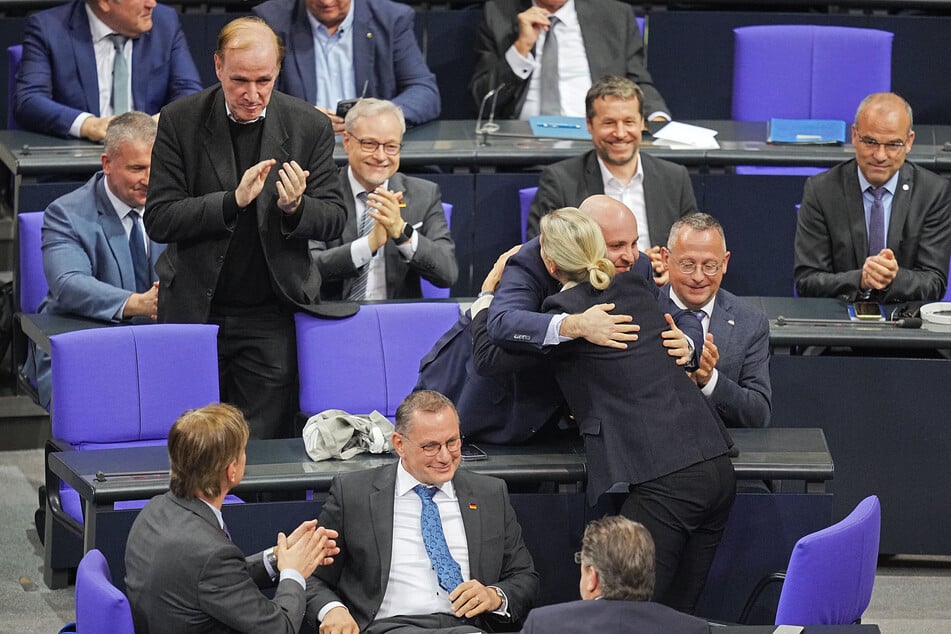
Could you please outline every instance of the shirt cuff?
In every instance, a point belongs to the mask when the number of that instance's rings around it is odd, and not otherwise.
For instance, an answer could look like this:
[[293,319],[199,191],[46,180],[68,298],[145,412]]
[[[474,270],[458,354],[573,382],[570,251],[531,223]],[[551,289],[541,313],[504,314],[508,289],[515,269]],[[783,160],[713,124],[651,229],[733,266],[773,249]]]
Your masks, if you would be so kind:
[[410,239],[402,244],[396,246],[405,261],[411,261],[418,248],[419,240],[419,227],[414,226],[414,231]]
[[306,590],[306,584],[304,579],[301,573],[294,569],[290,569],[288,568],[280,572],[280,580],[283,581],[287,579],[290,579],[298,583],[302,588]]
[[493,294],[488,294],[486,295],[481,295],[474,301],[470,307],[470,317],[473,318],[480,312],[488,307],[491,303],[493,299]]
[[351,244],[351,256],[354,267],[358,270],[369,262],[373,256],[369,244],[369,238],[365,236],[354,240]]
[[553,316],[549,324],[543,344],[544,345],[556,345],[562,342],[566,342],[572,339],[569,337],[564,337],[560,335],[560,327],[562,322],[569,316],[566,312],[558,315]]
[[69,131],[69,135],[76,138],[81,138],[81,131],[82,125],[85,120],[93,116],[91,113],[82,113],[77,116],[70,127]]
[[497,586],[488,586],[488,587],[498,591],[502,598],[502,605],[498,609],[491,612],[492,613],[508,619],[512,618],[509,612],[509,602],[507,596],[503,590]]
[[534,56],[530,55],[526,57],[520,55],[513,44],[505,53],[505,59],[514,74],[521,79],[527,80],[535,70],[537,66]]
[[715,389],[717,383],[718,377],[718,371],[714,368],[708,381],[701,389],[702,393],[706,396],[711,397]]
[[321,608],[319,612],[317,617],[318,621],[323,621],[327,613],[331,610],[337,607],[346,607],[342,602],[336,601],[331,601]]
[[671,117],[669,113],[658,110],[660,111],[655,111],[649,114],[647,118],[649,122],[656,117],[665,117],[668,122],[671,121]]
[[273,568],[270,564],[268,554],[272,549],[267,549],[261,553],[263,563],[266,571],[272,581],[278,577],[278,571]]

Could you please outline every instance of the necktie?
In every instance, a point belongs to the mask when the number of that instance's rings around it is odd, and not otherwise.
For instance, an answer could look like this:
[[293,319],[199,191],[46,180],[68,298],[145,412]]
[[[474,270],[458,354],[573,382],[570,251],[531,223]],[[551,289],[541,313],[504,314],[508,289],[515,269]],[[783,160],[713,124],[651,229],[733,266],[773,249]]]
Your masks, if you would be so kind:
[[452,558],[445,538],[437,505],[433,500],[433,496],[438,489],[420,484],[414,487],[414,492],[419,496],[422,503],[421,518],[421,531],[425,548],[436,573],[440,587],[448,593],[462,582],[461,572],[459,564]]
[[887,190],[883,187],[869,187],[868,191],[871,193],[874,199],[871,206],[870,213],[868,237],[869,235],[868,250],[869,255],[876,255],[886,246],[885,233],[885,215],[883,201],[883,197]]
[[226,524],[222,521],[222,527],[221,525],[222,530],[229,540],[233,541],[229,530],[228,529]]
[[[347,296],[348,301],[360,301],[365,299],[370,266],[369,262],[358,270],[356,278],[351,286]],[[359,237],[361,238],[369,235],[373,228],[375,220],[365,210],[359,230]],[[368,198],[368,192],[365,191],[358,194],[357,198],[363,203],[365,208]]]
[[691,311],[694,315],[701,323],[702,324],[704,319],[706,316],[706,314],[704,310],[698,310],[696,311]]
[[550,26],[543,45],[542,52],[540,86],[540,114],[545,115],[561,115],[558,64],[558,45],[555,30],[560,20],[554,16],[549,16]]
[[130,210],[127,214],[131,217],[133,224],[129,238],[129,246],[132,259],[135,282],[136,292],[141,293],[148,291],[151,284],[151,277],[150,266],[144,243],[144,233],[141,228],[141,219],[138,212],[134,210]]
[[129,95],[130,91],[130,75],[128,65],[123,53],[125,44],[128,38],[119,34],[114,33],[108,36],[112,40],[115,51],[113,74],[112,97],[113,114],[119,115],[130,111]]

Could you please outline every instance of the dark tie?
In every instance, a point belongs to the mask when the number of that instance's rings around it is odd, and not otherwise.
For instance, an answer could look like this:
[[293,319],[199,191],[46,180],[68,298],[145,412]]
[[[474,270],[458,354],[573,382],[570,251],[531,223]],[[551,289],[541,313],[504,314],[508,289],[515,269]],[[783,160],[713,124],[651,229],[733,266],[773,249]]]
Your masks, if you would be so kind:
[[[349,301],[360,301],[365,299],[367,287],[370,265],[369,261],[357,271],[357,276],[350,288],[347,299]],[[364,204],[364,213],[361,224],[359,228],[359,238],[367,236],[371,233],[375,220],[367,213],[368,192],[364,191],[356,196]]]
[[129,242],[130,252],[132,259],[135,282],[136,292],[141,293],[148,291],[151,285],[151,277],[150,266],[144,243],[144,234],[141,228],[141,219],[139,213],[134,210],[130,210],[128,214],[131,218],[133,223],[129,238]]
[[885,233],[885,215],[883,202],[883,198],[887,190],[885,187],[869,187],[868,190],[872,195],[874,199],[871,206],[870,212],[868,236],[869,236],[868,249],[868,255],[876,255],[886,246]]
[[694,315],[701,323],[702,324],[704,319],[706,316],[706,314],[704,310],[698,310],[696,311],[691,311]]
[[433,499],[434,494],[438,489],[420,484],[414,487],[414,492],[419,496],[422,503],[421,518],[421,532],[426,550],[437,576],[440,587],[448,593],[462,583],[461,570],[459,565],[451,556],[445,537],[438,508]]
[[222,519],[222,524],[221,528],[224,533],[227,537],[228,539],[233,541],[230,532],[227,527],[227,526]]
[[115,51],[113,71],[112,96],[113,114],[119,115],[130,111],[129,97],[130,91],[129,85],[130,77],[129,68],[123,53],[125,44],[128,38],[119,34],[114,33],[108,36],[112,41]]
[[540,115],[561,115],[558,65],[558,44],[554,29],[560,21],[556,16],[549,16],[550,26],[543,45],[542,52],[540,87]]

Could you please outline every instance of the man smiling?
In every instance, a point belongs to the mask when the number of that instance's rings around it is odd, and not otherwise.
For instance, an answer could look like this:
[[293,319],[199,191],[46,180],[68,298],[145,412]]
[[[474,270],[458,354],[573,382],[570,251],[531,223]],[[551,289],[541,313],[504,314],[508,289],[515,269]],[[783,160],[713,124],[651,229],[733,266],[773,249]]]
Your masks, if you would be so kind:
[[865,98],[858,108],[852,130],[855,158],[807,180],[797,223],[794,278],[800,296],[841,297],[883,302],[941,299],[946,289],[951,233],[951,192],[945,179],[906,161],[915,139],[911,106],[895,93],[875,93]]

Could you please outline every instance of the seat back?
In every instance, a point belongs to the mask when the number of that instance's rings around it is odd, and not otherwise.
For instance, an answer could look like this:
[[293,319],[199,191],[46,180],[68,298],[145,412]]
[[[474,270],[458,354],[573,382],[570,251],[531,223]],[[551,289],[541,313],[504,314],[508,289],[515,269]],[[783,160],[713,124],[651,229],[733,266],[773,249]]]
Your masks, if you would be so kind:
[[19,129],[14,114],[14,105],[16,85],[16,77],[22,57],[23,46],[18,44],[7,47],[8,61],[8,92],[7,119],[6,128],[11,129]]
[[775,623],[794,625],[841,625],[853,623],[860,619],[870,601],[874,584],[880,535],[881,511],[877,496],[868,496],[843,520],[823,530],[804,536],[794,546],[779,601]]
[[893,33],[878,30],[847,27],[806,25],[766,25],[734,28],[735,38],[732,119],[744,121],[765,121],[771,118],[836,119],[852,122],[858,105],[866,95],[876,92],[885,92],[891,90],[891,56]]
[[300,313],[296,317],[301,411],[309,416],[327,409],[340,409],[353,414],[367,414],[375,410],[393,420],[399,403],[411,392],[416,383],[420,361],[442,334],[459,318],[459,306],[452,302],[438,303],[413,302],[363,305],[356,315],[342,320],[327,320]]
[[538,187],[532,187],[519,189],[519,201],[521,216],[521,235],[522,243],[526,242],[527,232],[527,224],[531,205],[538,191]]
[[[451,288],[443,288],[437,287],[424,278],[420,280],[421,285],[422,297],[429,299],[448,298],[451,292]],[[451,218],[453,205],[449,203],[443,202],[442,205],[446,219],[447,225],[451,230]]]
[[42,257],[41,236],[44,212],[24,212],[17,214],[17,269],[15,294],[18,312],[35,313],[39,305],[45,297],[49,290],[43,267]]
[[113,585],[108,563],[102,553],[97,549],[92,549],[84,555],[78,567],[75,586],[76,630],[77,634],[99,634],[106,631],[115,634],[134,634],[134,629],[130,605],[125,595]]

